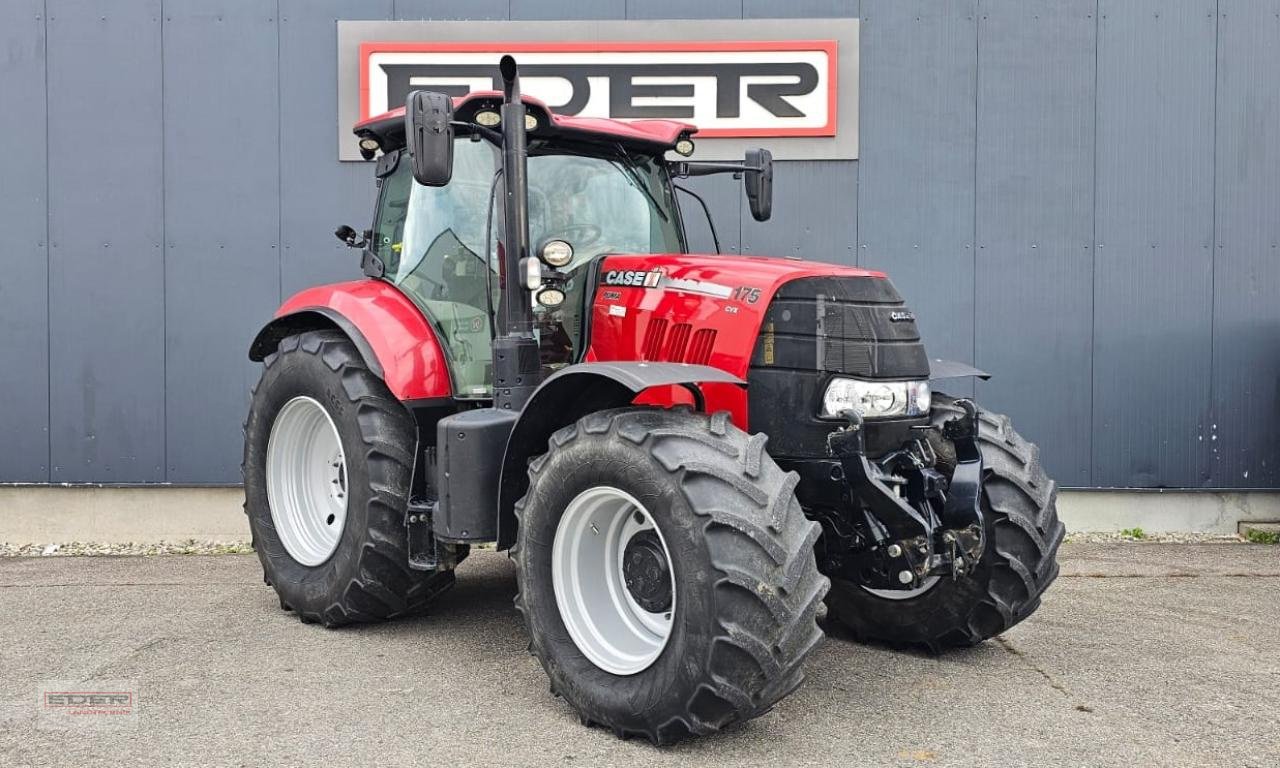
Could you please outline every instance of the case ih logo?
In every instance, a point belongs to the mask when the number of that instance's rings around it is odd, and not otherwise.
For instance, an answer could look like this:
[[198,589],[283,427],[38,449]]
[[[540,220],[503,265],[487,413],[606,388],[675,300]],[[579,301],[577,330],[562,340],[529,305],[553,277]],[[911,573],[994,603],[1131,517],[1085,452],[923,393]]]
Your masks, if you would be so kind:
[[497,62],[504,52],[519,58],[523,91],[544,101],[557,113],[595,117],[679,119],[697,123],[701,137],[781,137],[834,136],[836,132],[836,86],[837,48],[835,40],[804,41],[552,43],[443,43],[365,42],[359,45],[362,118],[378,114],[403,103],[410,90],[429,89],[460,96],[475,90],[500,90]]

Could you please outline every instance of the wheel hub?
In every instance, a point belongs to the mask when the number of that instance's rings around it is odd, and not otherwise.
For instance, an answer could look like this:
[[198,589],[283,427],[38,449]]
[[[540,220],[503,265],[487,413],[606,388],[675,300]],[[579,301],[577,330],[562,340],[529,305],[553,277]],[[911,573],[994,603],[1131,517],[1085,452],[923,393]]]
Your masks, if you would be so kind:
[[337,428],[329,414],[316,399],[300,395],[286,403],[280,410],[273,423],[266,457],[266,479],[268,502],[275,529],[287,553],[298,563],[314,567],[326,562],[337,548],[344,529],[347,511],[348,480],[346,462]]
[[632,495],[614,487],[598,486],[583,491],[568,504],[557,525],[552,551],[552,580],[557,606],[564,626],[579,651],[600,669],[616,675],[631,675],[645,670],[659,658],[670,636],[677,603],[672,562],[660,530],[646,508]]
[[671,576],[665,552],[661,542],[651,528],[635,534],[627,544],[623,557],[623,578],[629,594],[645,611],[652,613],[664,612],[670,608],[672,600]]

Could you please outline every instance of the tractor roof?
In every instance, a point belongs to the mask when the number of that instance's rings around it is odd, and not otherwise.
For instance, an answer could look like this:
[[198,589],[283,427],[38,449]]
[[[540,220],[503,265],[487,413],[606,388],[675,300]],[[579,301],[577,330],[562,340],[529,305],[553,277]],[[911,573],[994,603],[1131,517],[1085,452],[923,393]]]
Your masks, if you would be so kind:
[[[638,151],[659,152],[671,149],[682,136],[692,135],[698,129],[690,124],[673,120],[645,119],[627,121],[604,118],[580,117],[555,114],[542,100],[526,96],[522,99],[531,115],[537,118],[538,124],[530,133],[530,138],[555,137],[580,141],[620,144]],[[375,138],[384,152],[404,146],[404,107],[399,107],[383,114],[362,120],[354,126],[354,133],[361,138]],[[502,93],[497,91],[476,91],[454,99],[454,120],[462,122],[473,123],[474,116],[481,111],[498,111],[502,102]]]

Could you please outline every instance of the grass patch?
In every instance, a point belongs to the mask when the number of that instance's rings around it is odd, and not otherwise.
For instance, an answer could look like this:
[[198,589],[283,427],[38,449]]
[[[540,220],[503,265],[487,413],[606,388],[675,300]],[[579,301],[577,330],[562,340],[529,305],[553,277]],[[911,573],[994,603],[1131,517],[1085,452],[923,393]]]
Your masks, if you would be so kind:
[[1250,529],[1245,533],[1245,537],[1250,543],[1274,545],[1280,544],[1280,532],[1254,529]]
[[1143,540],[1147,536],[1143,529],[1139,527],[1133,527],[1135,528],[1122,529],[1120,532],[1124,537],[1136,540]]

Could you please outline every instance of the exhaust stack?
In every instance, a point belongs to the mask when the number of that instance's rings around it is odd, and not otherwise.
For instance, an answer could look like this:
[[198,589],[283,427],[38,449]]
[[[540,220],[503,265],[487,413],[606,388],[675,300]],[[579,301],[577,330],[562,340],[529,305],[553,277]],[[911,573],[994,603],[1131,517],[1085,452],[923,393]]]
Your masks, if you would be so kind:
[[533,335],[533,318],[531,294],[521,279],[523,261],[530,257],[529,242],[527,174],[527,151],[525,131],[525,107],[522,103],[516,61],[509,55],[504,55],[499,65],[503,83],[504,104],[500,107],[503,138],[504,226],[500,264],[501,296],[496,320],[497,330],[492,346],[494,390],[494,407],[519,412],[539,383],[541,368],[537,343]]

